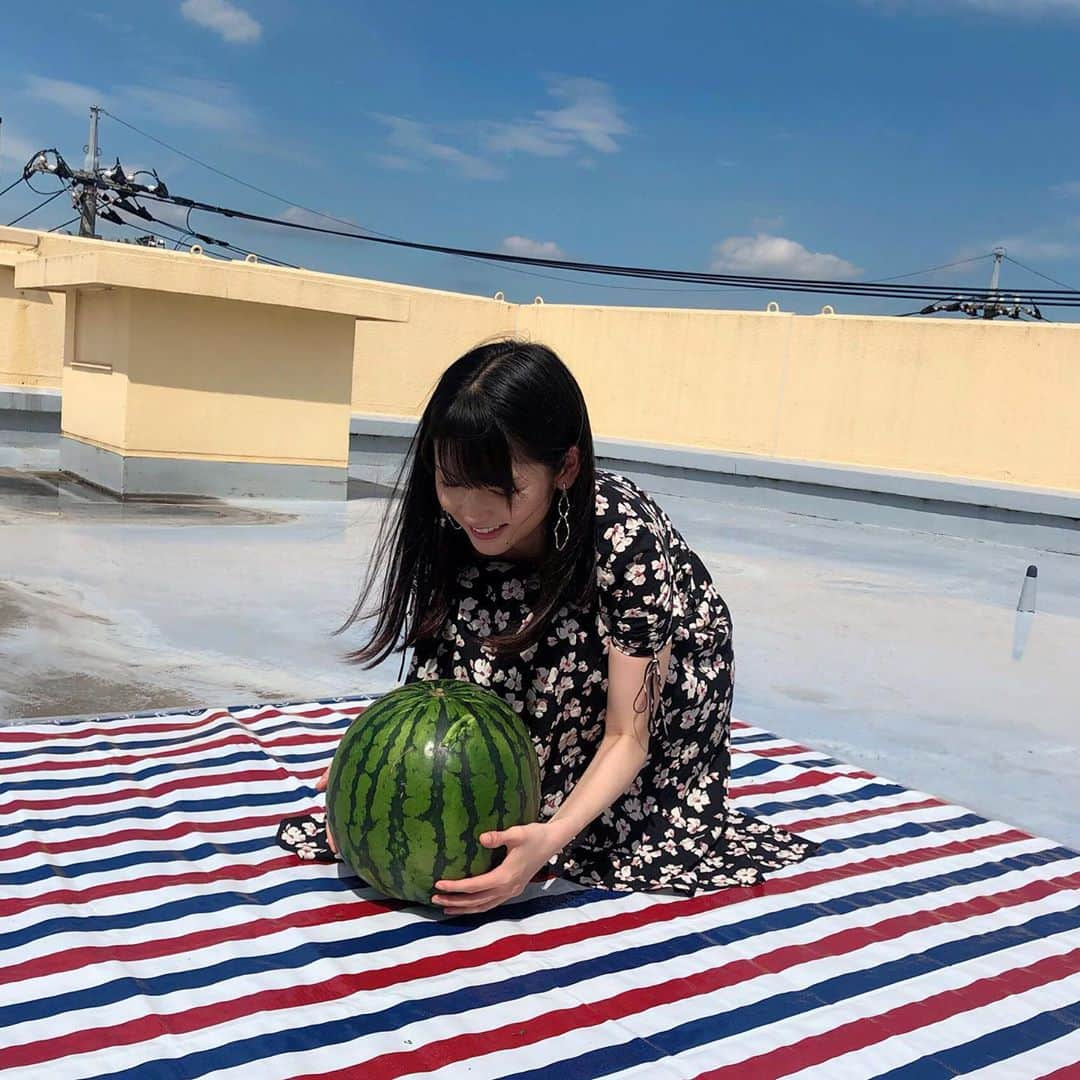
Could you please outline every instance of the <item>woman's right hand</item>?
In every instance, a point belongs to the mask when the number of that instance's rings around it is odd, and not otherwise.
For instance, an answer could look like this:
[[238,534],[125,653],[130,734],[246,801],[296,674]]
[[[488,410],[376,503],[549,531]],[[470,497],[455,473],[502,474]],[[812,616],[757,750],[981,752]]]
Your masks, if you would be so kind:
[[[330,770],[329,766],[316,782],[315,787],[317,791],[325,791],[327,787]],[[326,822],[326,834],[328,845],[336,856],[340,854],[331,834],[328,821]]]

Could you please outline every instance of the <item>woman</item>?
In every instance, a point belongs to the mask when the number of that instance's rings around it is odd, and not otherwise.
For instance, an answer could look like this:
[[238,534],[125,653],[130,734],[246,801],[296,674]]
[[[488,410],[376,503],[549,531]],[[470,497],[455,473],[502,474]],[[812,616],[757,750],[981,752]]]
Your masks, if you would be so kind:
[[400,506],[389,508],[366,585],[344,629],[357,619],[378,585],[380,598],[371,639],[349,658],[373,667],[403,642],[414,649],[407,680],[456,678],[488,687],[522,716],[535,741],[542,777],[541,821],[481,837],[486,846],[507,848],[505,860],[490,873],[463,881],[437,883],[433,901],[452,913],[486,911],[518,893],[552,859],[560,873],[580,883],[613,889],[695,891],[759,882],[765,872],[805,858],[814,845],[727,808],[733,664],[731,617],[702,563],[654,501],[621,475],[596,469],[586,404],[571,372],[549,348],[509,340],[478,346],[446,370],[424,411],[410,451]]

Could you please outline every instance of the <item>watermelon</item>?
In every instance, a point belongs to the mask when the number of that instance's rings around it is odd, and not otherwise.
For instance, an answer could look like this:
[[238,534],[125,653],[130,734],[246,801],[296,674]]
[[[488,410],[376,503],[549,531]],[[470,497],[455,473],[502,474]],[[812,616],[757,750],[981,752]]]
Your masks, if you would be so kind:
[[332,762],[326,791],[327,823],[343,860],[357,875],[389,897],[430,904],[436,881],[473,877],[491,870],[505,854],[505,848],[487,849],[478,842],[481,833],[536,821],[539,813],[539,767],[533,743],[522,721],[503,700],[488,690],[457,680],[411,682],[384,695],[353,721],[342,738]]

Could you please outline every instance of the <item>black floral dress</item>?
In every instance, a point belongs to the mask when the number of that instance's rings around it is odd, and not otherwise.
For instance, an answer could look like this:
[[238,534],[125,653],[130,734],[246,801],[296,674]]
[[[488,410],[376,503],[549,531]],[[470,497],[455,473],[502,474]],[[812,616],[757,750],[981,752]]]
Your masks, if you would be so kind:
[[517,656],[497,656],[484,640],[492,633],[519,627],[528,617],[540,583],[527,564],[477,557],[460,571],[448,619],[439,638],[416,646],[407,681],[455,678],[486,687],[503,697],[528,725],[538,753],[542,779],[541,821],[551,817],[585,771],[603,735],[607,687],[607,654],[612,645],[630,655],[655,659],[670,639],[673,654],[650,732],[649,758],[630,788],[556,859],[559,873],[583,884],[619,890],[668,890],[684,893],[758,883],[767,872],[812,855],[814,844],[728,808],[729,736],[733,683],[732,617],[702,563],[656,503],[625,477],[598,469],[596,489],[597,596],[589,610],[567,604],[557,612],[544,637]]

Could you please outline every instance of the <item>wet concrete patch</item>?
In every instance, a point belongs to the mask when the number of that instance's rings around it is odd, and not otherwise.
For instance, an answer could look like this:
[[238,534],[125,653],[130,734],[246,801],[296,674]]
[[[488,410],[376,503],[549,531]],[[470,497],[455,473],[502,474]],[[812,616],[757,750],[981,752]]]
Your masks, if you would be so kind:
[[17,592],[9,586],[0,581],[0,636],[25,627],[29,621],[26,609],[19,599]]
[[32,472],[3,468],[0,472],[0,524],[16,524],[30,520],[67,520],[83,523],[155,524],[172,526],[213,525],[272,525],[297,521],[296,515],[254,506],[248,506],[208,496],[146,496],[122,498],[60,472]]
[[136,681],[119,681],[90,675],[59,672],[54,674],[36,675],[25,683],[17,683],[8,691],[13,701],[14,713],[22,720],[38,718],[93,714],[102,716],[121,713],[205,707],[205,703],[188,692]]

